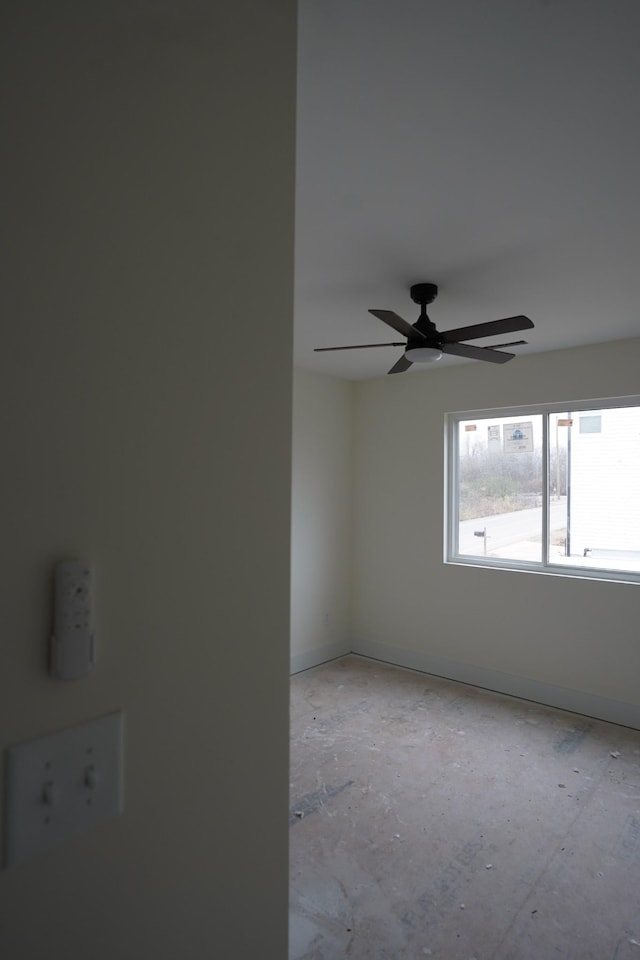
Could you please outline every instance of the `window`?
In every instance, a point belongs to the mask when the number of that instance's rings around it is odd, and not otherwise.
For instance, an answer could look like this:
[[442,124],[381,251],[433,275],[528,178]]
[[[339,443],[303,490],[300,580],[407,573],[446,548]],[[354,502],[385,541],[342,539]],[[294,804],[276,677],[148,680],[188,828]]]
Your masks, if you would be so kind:
[[640,397],[614,400],[459,413],[447,416],[448,474],[447,561],[609,579],[640,580]]

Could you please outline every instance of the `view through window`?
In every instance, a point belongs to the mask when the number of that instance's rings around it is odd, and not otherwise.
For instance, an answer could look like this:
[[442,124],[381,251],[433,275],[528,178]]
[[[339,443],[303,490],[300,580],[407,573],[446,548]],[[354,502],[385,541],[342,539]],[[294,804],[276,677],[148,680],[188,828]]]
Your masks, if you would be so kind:
[[623,573],[628,579],[640,578],[640,406],[611,402],[594,409],[563,410],[537,407],[507,415],[464,415],[450,418],[451,429],[449,559],[467,559],[502,566],[540,566],[562,572],[575,572],[576,567],[589,576],[603,571]]

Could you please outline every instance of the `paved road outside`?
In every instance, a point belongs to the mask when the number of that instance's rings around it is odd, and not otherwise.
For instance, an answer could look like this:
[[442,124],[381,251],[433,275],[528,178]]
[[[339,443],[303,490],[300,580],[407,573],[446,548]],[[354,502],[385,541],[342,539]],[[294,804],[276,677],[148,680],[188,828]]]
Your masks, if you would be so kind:
[[[484,554],[484,538],[474,536],[474,532],[486,529],[487,539],[487,554],[493,554],[512,545],[530,541],[537,546],[538,554],[540,550],[542,507],[537,507],[519,511],[464,521],[460,522],[459,537],[459,550],[461,554],[476,556]],[[550,531],[563,528],[566,524],[566,500],[551,502],[550,509]]]

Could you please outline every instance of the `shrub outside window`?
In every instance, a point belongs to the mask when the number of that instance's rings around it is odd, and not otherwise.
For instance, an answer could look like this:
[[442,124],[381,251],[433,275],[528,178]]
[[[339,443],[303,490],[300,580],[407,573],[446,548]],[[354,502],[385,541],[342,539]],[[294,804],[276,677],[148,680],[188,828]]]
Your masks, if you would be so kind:
[[449,414],[447,434],[448,502],[446,559],[450,561],[578,576],[640,581],[640,397]]

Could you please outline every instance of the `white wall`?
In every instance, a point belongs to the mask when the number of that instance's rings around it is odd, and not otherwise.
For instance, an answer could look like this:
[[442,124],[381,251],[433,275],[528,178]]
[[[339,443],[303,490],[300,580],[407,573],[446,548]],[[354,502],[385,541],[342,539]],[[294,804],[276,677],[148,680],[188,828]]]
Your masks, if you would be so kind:
[[[2,510],[0,688],[0,748],[123,706],[126,716],[126,807],[125,814],[27,864],[0,871],[0,957],[4,960],[124,960],[220,957],[286,957],[287,878],[290,463],[296,5],[288,0],[243,0],[222,5],[198,0],[38,0],[5,7],[2,32],[4,232],[0,374],[3,467],[0,476]],[[46,675],[52,565],[59,557],[89,556],[96,564],[98,664],[89,679],[58,683]]]
[[351,559],[352,523],[351,502],[352,480],[352,383],[297,369],[294,374],[293,409],[292,557],[291,566],[291,668],[293,672],[350,651],[351,639]]
[[448,676],[640,726],[640,695],[637,682],[640,658],[637,635],[639,586],[443,564],[444,483],[443,478],[443,424],[445,412],[549,401],[567,401],[637,394],[640,363],[640,339],[523,357],[505,366],[467,364],[355,384],[354,547],[354,651]]

